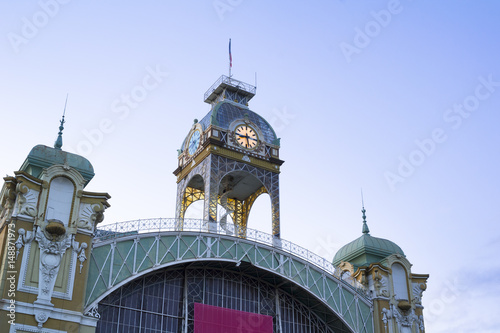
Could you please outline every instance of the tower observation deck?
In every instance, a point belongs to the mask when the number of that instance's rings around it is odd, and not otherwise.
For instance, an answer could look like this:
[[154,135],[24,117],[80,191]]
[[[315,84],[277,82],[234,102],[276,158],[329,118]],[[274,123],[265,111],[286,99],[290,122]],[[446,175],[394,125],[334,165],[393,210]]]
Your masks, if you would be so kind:
[[248,101],[254,97],[256,93],[256,86],[251,85],[243,82],[224,75],[222,75],[206,92],[204,95],[204,102],[208,103],[213,105],[222,100],[228,99],[241,104],[246,105],[248,104]]

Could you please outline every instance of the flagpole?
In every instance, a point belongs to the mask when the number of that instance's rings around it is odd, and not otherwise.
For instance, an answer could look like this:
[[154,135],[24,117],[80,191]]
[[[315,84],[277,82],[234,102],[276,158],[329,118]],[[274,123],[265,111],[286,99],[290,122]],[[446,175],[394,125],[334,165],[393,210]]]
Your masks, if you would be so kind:
[[232,62],[231,47],[231,39],[229,39],[229,78],[231,78],[231,72]]

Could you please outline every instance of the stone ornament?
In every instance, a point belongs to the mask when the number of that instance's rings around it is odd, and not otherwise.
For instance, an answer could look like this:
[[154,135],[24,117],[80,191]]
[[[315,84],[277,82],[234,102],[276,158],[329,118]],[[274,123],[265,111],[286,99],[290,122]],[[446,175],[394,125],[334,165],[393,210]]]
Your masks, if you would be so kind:
[[77,222],[77,227],[81,229],[85,229],[93,232],[95,226],[99,223],[103,221],[104,217],[104,213],[105,207],[100,203],[96,204],[81,204],[80,209],[80,216]]
[[390,319],[395,319],[399,329],[399,332],[413,332],[412,327],[416,323],[417,333],[425,332],[424,324],[423,320],[423,316],[417,316],[413,308],[407,311],[403,311],[398,308],[391,303],[390,305],[390,309],[384,308],[382,310],[382,320],[384,324],[385,332],[389,331],[387,325]]
[[18,193],[16,206],[15,213],[17,215],[23,215],[31,217],[36,217],[37,213],[37,209],[36,207],[38,200],[39,192],[31,189],[26,185],[21,182],[16,185],[16,192]]
[[423,293],[426,290],[427,286],[425,283],[412,283],[413,299],[413,303],[422,305],[421,304]]
[[375,270],[373,274],[374,287],[376,296],[379,297],[389,297],[388,285],[388,281],[387,277],[386,277],[381,274],[380,274],[379,270]]
[[59,220],[50,220],[45,227],[37,228],[35,235],[35,239],[38,243],[40,249],[39,280],[39,292],[36,302],[49,305],[53,304],[50,302],[54,286],[55,280],[57,276],[62,258],[67,249],[72,245],[72,239],[71,235],[65,233],[64,225]]
[[6,188],[5,193],[0,200],[1,200],[0,205],[0,221],[3,226],[4,221],[10,220],[10,216],[14,209],[17,193],[14,186],[16,186],[12,183],[8,183]]
[[34,235],[31,231],[26,232],[25,229],[21,228],[18,231],[19,236],[15,243],[16,249],[16,261],[17,259],[21,248],[32,241],[34,237]]
[[99,304],[95,303],[84,313],[84,315],[95,318],[100,319],[101,317],[99,313],[98,312],[98,305]]
[[40,329],[50,316],[54,306],[51,301],[55,283],[64,254],[70,248],[78,255],[78,259],[80,263],[80,273],[87,258],[85,251],[88,246],[86,242],[79,243],[74,240],[74,235],[66,232],[66,228],[62,222],[58,220],[50,220],[35,228],[33,232],[24,230],[21,227],[18,231],[19,236],[15,244],[17,249],[16,258],[21,248],[36,239],[40,251],[38,292],[38,296],[34,303],[34,315]]

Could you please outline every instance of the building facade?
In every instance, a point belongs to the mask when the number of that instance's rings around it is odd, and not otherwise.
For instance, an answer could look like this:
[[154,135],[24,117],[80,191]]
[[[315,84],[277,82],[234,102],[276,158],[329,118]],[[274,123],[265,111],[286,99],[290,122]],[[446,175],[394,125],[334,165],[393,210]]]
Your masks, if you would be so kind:
[[[322,258],[280,237],[279,173],[283,162],[280,158],[280,140],[268,122],[249,108],[248,103],[256,93],[256,87],[223,75],[205,94],[205,101],[211,105],[209,113],[192,124],[178,152],[176,213],[173,219],[152,219],[100,225],[110,197],[107,193],[88,192],[86,187],[94,175],[93,167],[85,158],[62,150],[62,120],[59,136],[53,148],[41,145],[35,146],[14,176],[5,177],[0,199],[0,327],[6,332],[86,333],[101,332],[360,332],[424,332],[422,294],[426,287],[428,275],[414,274],[401,248],[391,241],[370,236],[363,207],[363,235],[340,249],[332,261]],[[271,204],[272,235],[247,228],[248,217],[254,202],[261,194],[268,194]],[[186,219],[186,210],[196,201],[203,201],[203,215],[198,219]]]

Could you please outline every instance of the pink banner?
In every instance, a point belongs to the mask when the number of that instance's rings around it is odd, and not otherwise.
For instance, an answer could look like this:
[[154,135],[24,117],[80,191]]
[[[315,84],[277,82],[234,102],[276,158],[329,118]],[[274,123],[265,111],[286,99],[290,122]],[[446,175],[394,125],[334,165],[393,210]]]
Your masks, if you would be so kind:
[[194,333],[273,333],[273,318],[270,316],[229,309],[198,303],[194,303]]

